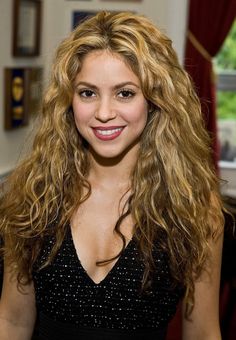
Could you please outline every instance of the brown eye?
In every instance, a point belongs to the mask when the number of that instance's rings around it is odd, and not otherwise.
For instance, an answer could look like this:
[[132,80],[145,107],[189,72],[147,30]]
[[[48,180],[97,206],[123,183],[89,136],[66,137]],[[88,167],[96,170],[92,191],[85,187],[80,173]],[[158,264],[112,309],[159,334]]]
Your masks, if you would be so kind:
[[118,94],[118,97],[126,99],[133,97],[135,94],[133,91],[124,89],[125,90],[121,90]]
[[79,95],[84,98],[89,98],[95,96],[95,95],[94,91],[90,90],[81,90],[80,92],[79,90]]

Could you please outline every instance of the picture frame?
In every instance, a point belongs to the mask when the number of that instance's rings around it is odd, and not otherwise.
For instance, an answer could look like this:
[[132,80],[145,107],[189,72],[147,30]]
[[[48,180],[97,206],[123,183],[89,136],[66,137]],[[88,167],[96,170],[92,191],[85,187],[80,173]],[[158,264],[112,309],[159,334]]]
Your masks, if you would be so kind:
[[31,57],[38,56],[40,52],[41,26],[41,20],[42,4],[41,0],[13,0],[13,34],[12,55],[16,57]]
[[114,2],[142,2],[142,0],[103,0],[101,1]]
[[95,11],[74,11],[72,14],[72,30],[75,29],[78,24],[82,22],[88,18],[93,16],[96,15],[97,12]]
[[5,68],[4,72],[5,80],[5,115],[4,124],[5,130],[9,130],[27,125],[28,123],[28,107],[27,88],[27,84],[26,73],[24,68]]
[[29,116],[37,112],[41,103],[42,93],[42,81],[43,69],[40,67],[28,67],[26,68],[22,67],[10,68],[4,68],[5,88],[5,105],[4,126],[5,130],[11,130],[28,125]]

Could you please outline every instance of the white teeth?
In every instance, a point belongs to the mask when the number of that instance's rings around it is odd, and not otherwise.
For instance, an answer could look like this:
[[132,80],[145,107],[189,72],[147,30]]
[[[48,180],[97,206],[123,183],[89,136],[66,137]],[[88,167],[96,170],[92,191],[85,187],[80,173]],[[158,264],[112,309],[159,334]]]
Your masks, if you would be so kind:
[[122,130],[122,128],[115,128],[117,129],[105,130],[100,130],[96,129],[96,131],[100,134],[104,136],[109,135],[111,135],[118,132]]

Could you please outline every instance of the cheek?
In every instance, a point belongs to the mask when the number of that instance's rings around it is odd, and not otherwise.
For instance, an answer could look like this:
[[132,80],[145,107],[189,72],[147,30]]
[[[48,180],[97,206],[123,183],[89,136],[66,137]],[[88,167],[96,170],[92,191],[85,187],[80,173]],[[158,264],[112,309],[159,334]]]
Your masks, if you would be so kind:
[[147,112],[147,107],[146,103],[139,103],[141,104],[133,108],[132,112],[130,112],[130,122],[131,122],[137,126],[137,127],[141,128],[146,125],[148,113]]
[[74,118],[77,126],[78,128],[78,125],[82,124],[87,122],[89,117],[88,110],[81,104],[75,101],[72,102],[72,107],[74,115]]
[[75,109],[74,112],[74,119],[76,127],[78,131],[81,135],[84,135],[84,132],[83,132],[85,129],[86,121],[84,116],[82,112],[77,109]]
[[75,125],[80,136],[86,139],[87,133],[87,126],[88,126],[86,118],[81,111],[78,111],[78,109],[76,110],[74,110],[74,119]]

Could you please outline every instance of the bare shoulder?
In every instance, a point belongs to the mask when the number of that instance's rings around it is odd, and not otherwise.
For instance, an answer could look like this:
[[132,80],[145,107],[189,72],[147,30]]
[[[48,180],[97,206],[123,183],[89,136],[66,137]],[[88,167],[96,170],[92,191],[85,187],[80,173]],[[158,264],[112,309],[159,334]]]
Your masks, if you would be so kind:
[[2,326],[3,322],[11,324],[15,327],[18,327],[27,329],[27,333],[32,333],[36,317],[35,296],[33,283],[28,284],[23,286],[19,289],[17,282],[17,275],[12,272],[7,264],[4,264],[4,272],[2,292],[0,302],[0,323]]

